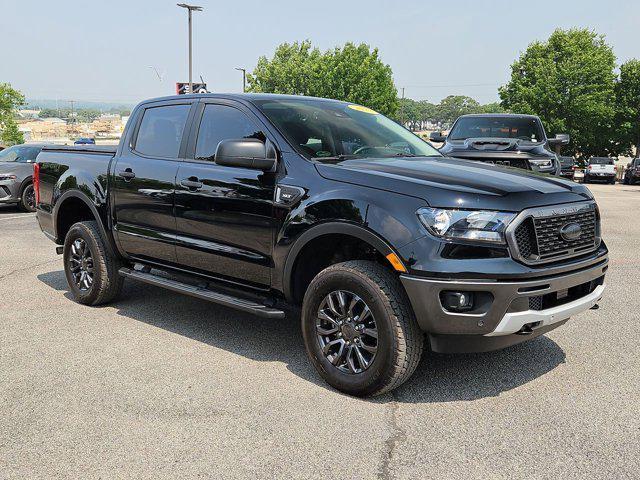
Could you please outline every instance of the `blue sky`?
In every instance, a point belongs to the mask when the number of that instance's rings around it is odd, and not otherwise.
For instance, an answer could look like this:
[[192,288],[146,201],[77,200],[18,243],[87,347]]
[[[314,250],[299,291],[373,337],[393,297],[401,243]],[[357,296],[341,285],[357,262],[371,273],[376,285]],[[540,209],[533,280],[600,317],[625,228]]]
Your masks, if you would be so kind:
[[[588,27],[606,36],[620,62],[633,57],[640,58],[640,2],[636,0],[508,1],[435,1],[328,0],[308,2],[301,0],[199,0],[205,11],[194,14],[194,77],[203,76],[213,91],[236,92],[241,90],[241,75],[234,67],[254,68],[259,55],[270,56],[280,42],[308,39],[324,50],[348,41],[368,43],[379,48],[383,60],[392,66],[397,87],[405,87],[407,97],[437,101],[448,94],[468,94],[483,102],[497,101],[497,87],[508,79],[510,63],[534,40],[546,38],[556,27]],[[0,26],[4,46],[0,66],[0,81],[8,81],[31,98],[136,102],[144,98],[173,93],[175,81],[187,81],[187,12],[167,0],[56,1],[0,0]],[[154,66],[164,73],[163,83],[149,66]]]

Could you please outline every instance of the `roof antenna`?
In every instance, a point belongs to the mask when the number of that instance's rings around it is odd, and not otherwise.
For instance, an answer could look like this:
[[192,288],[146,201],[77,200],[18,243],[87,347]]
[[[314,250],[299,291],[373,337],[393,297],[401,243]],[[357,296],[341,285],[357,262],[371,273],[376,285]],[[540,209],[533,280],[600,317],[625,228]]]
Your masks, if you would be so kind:
[[[201,81],[202,85],[206,85],[206,83],[203,78],[202,75],[199,75],[199,77]],[[212,93],[207,89],[205,87],[205,92],[203,93]]]

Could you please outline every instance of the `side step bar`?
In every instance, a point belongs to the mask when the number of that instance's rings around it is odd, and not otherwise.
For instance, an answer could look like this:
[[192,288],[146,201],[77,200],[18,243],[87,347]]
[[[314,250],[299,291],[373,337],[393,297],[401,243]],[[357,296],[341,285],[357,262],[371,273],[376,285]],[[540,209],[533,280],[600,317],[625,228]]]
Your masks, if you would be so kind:
[[119,274],[127,278],[164,288],[172,291],[189,295],[201,299],[263,317],[275,319],[280,319],[285,317],[284,311],[245,299],[235,297],[204,288],[184,283],[174,280],[158,276],[144,272],[124,267],[119,269]]

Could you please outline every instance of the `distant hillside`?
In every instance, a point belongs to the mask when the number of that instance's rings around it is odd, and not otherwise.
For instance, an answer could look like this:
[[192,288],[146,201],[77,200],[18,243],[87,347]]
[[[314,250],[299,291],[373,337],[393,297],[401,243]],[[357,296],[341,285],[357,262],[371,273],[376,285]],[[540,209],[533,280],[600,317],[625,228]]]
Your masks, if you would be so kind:
[[[74,109],[94,109],[102,111],[117,110],[130,110],[136,105],[132,103],[121,102],[100,102],[74,101]],[[70,108],[70,102],[65,100],[57,100],[59,101],[48,99],[26,99],[26,104],[23,108],[33,109],[38,108]]]

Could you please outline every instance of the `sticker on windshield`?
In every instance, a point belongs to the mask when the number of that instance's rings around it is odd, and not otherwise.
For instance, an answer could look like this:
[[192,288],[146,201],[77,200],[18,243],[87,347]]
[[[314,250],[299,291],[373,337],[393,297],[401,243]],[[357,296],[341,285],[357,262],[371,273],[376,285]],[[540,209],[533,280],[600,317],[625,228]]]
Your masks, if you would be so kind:
[[374,115],[378,115],[378,112],[375,111],[367,107],[366,107],[359,105],[354,104],[350,104],[349,106],[348,104],[348,108],[361,112],[370,114]]

